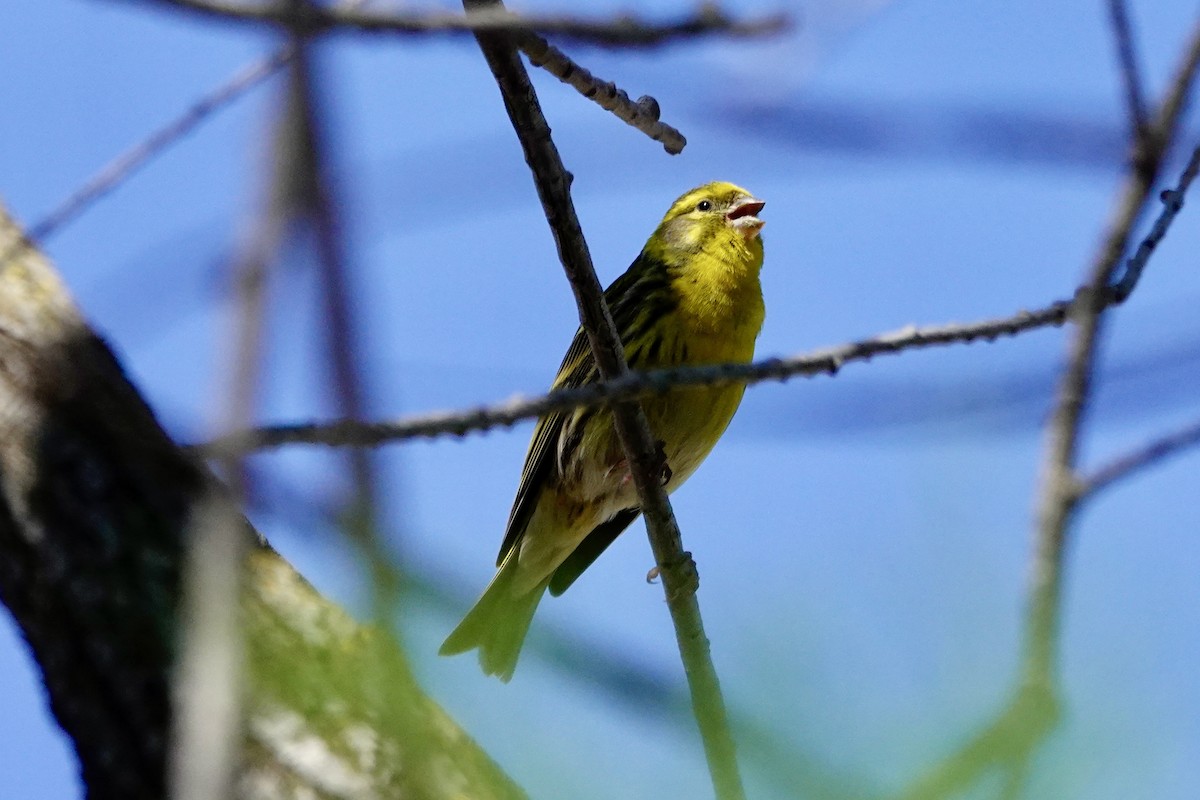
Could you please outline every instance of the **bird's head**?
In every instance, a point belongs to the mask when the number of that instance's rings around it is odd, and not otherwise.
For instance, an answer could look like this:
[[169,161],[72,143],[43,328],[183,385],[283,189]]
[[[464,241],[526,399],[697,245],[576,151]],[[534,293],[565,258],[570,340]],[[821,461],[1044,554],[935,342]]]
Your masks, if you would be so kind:
[[765,204],[743,188],[727,182],[713,182],[696,188],[679,197],[665,216],[648,244],[660,256],[680,255],[704,251],[715,252],[729,251],[729,255],[761,259],[762,247],[759,233],[764,224],[757,216]]

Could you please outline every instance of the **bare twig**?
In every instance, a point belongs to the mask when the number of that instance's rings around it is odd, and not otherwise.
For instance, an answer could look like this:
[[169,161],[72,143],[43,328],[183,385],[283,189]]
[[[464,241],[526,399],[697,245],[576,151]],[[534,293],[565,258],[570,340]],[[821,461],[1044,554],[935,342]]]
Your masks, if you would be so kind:
[[[277,73],[290,61],[295,52],[290,43],[267,57],[246,65],[222,84],[199,99],[178,116],[108,163],[56,207],[30,226],[25,235],[33,243],[45,241],[127,180],[147,163],[197,128],[201,123]],[[628,124],[663,144],[668,153],[676,154],[682,151],[687,141],[677,129],[659,120],[658,104],[652,97],[644,96],[634,101],[614,85],[595,76],[537,35],[531,33],[523,36],[520,45],[535,66],[543,68]],[[362,5],[365,0],[350,0],[339,7],[341,12],[348,12]]]
[[[178,116],[108,163],[58,206],[30,227],[27,235],[32,242],[43,242],[127,180],[148,162],[197,128],[201,123],[277,73],[290,61],[296,51],[290,43],[268,56],[242,67],[219,86],[203,96]],[[344,6],[351,8],[361,5],[366,0],[348,0]]]
[[[229,795],[240,741],[243,651],[243,632],[239,623],[241,572],[249,546],[241,518],[232,502],[212,503],[198,515],[187,555],[184,600],[186,626],[178,682],[171,780],[173,796],[186,800],[215,800]],[[271,153],[268,198],[248,245],[233,270],[236,305],[235,330],[230,348],[233,371],[221,423],[224,429],[241,429],[254,418],[261,375],[266,322],[266,292],[270,269],[294,221],[302,194],[301,169],[307,150],[302,109],[292,89],[280,113]],[[229,452],[220,454],[235,501],[242,500],[249,484],[241,455]]]
[[1033,311],[1022,311],[1010,316],[966,324],[955,323],[921,327],[910,326],[893,332],[792,357],[767,359],[749,364],[728,364],[627,373],[619,378],[574,389],[560,390],[532,399],[517,398],[504,403],[461,411],[426,414],[393,421],[362,423],[346,420],[268,426],[238,433],[197,447],[208,456],[222,452],[242,452],[291,444],[320,444],[332,446],[371,446],[410,439],[465,434],[513,424],[547,413],[581,407],[595,407],[665,392],[676,386],[698,386],[737,382],[750,385],[770,380],[784,381],[792,377],[836,374],[844,365],[909,350],[1001,338],[1044,327],[1062,325],[1069,316],[1072,302],[1063,300]]
[[[683,551],[680,533],[661,481],[661,459],[644,413],[636,403],[623,402],[612,405],[612,412],[646,522],[670,610],[716,795],[722,800],[739,800],[744,797],[731,730],[694,590],[695,568],[690,556]],[[564,168],[526,72],[514,48],[502,38],[481,33],[476,37],[502,94],[505,106],[519,139],[579,307],[580,318],[601,376],[609,380],[629,373],[620,340],[608,310],[569,193],[570,176]],[[466,10],[494,5],[486,0],[463,0]]]
[[916,349],[988,341],[1046,327],[1062,325],[1071,316],[1073,304],[1083,298],[1106,307],[1124,302],[1133,292],[1149,258],[1183,206],[1184,195],[1200,170],[1200,146],[1195,149],[1176,187],[1162,193],[1163,210],[1127,264],[1120,282],[1095,294],[1082,287],[1072,301],[1060,300],[1038,309],[974,323],[954,323],[921,327],[911,326],[874,337],[792,357],[767,359],[750,364],[729,364],[627,373],[618,378],[574,389],[558,390],[536,398],[517,398],[507,402],[460,411],[425,414],[393,421],[363,422],[354,419],[266,426],[233,434],[197,447],[208,456],[223,452],[239,453],[294,444],[367,447],[392,442],[449,435],[462,436],[471,432],[506,426],[547,413],[581,407],[597,407],[616,401],[636,399],[665,392],[676,386],[699,386],[735,382],[751,385],[770,380],[784,381],[795,376],[835,375],[844,365]]
[[179,116],[112,160],[58,206],[30,227],[28,236],[31,241],[41,242],[54,234],[128,179],[133,174],[156,156],[194,130],[200,123],[276,73],[291,57],[291,50],[286,46],[273,55],[242,68],[220,86],[202,97]]
[[551,35],[563,40],[612,47],[658,47],[680,40],[713,35],[732,37],[755,37],[776,34],[787,29],[790,20],[783,14],[773,14],[746,21],[735,20],[713,5],[704,4],[691,14],[671,22],[657,23],[630,15],[607,20],[591,20],[574,17],[516,14],[500,8],[484,8],[461,14],[443,12],[367,11],[341,6],[307,6],[293,10],[286,3],[252,4],[227,0],[142,0],[228,20],[272,24],[310,36],[337,31],[406,35],[489,33],[497,35],[531,33]]
[[[358,333],[354,326],[347,280],[347,258],[326,151],[324,128],[309,43],[296,42],[290,68],[297,103],[300,107],[303,142],[300,179],[306,221],[312,226],[328,337],[328,356],[332,369],[334,390],[340,413],[348,420],[361,420],[365,417],[364,382],[358,363]],[[377,513],[378,482],[373,453],[365,448],[353,448],[348,455],[355,494],[350,504],[350,513],[343,516],[343,527],[359,547],[371,572],[371,599],[376,620],[382,625],[393,616],[397,607],[399,572],[394,566],[394,558],[380,540]]]
[[1166,459],[1200,443],[1200,420],[1196,420],[1141,447],[1114,459],[1081,479],[1078,484],[1078,491],[1080,499],[1090,498],[1099,492],[1145,468]]
[[660,111],[659,104],[652,96],[643,96],[636,101],[631,101],[625,91],[610,82],[599,78],[567,56],[536,33],[519,37],[518,44],[534,66],[544,69],[629,125],[643,132],[653,140],[661,142],[668,153],[679,154],[686,145],[686,139],[678,129],[659,121]]
[[[172,796],[186,800],[214,800],[228,795],[233,779],[241,719],[243,644],[238,618],[241,567],[247,544],[236,507],[228,501],[211,501],[195,515],[185,564],[183,645],[175,685],[176,702],[171,767]],[[262,356],[266,284],[269,267],[286,231],[291,211],[288,170],[281,167],[272,178],[271,196],[247,248],[233,268],[237,310],[231,352],[233,374],[224,403],[222,428],[235,430],[253,420]],[[234,496],[240,498],[248,486],[240,456],[226,452],[221,459]]]
[[964,790],[975,784],[983,774],[999,764],[1011,764],[1010,782],[1019,781],[1037,744],[1052,731],[1059,717],[1059,708],[1056,696],[1045,687],[1029,685],[1019,687],[1008,703],[994,719],[967,740],[950,756],[940,761],[913,782],[898,796],[898,800],[933,800],[963,796]]
[[1150,231],[1139,245],[1133,257],[1126,262],[1124,273],[1119,281],[1113,286],[1114,302],[1122,302],[1135,288],[1149,258],[1166,234],[1175,218],[1183,206],[1185,193],[1200,172],[1200,144],[1194,150],[1175,188],[1163,191],[1160,198],[1164,206]]
[[1099,341],[1102,311],[1109,304],[1103,299],[1122,255],[1127,249],[1132,230],[1148,202],[1164,161],[1177,135],[1200,61],[1200,26],[1197,26],[1170,88],[1148,133],[1140,139],[1141,158],[1136,159],[1122,190],[1115,217],[1097,255],[1082,293],[1071,314],[1076,327],[1068,349],[1068,363],[1060,382],[1053,416],[1049,427],[1039,500],[1026,635],[1026,681],[1051,684],[1055,679],[1063,551],[1066,535],[1078,502],[1078,481],[1075,473],[1081,423],[1090,392],[1093,366]]
[[[1057,649],[1064,546],[1069,525],[1088,484],[1077,477],[1076,464],[1081,421],[1087,402],[1103,310],[1127,297],[1136,282],[1136,276],[1122,295],[1110,283],[1135,226],[1149,202],[1154,184],[1180,127],[1180,121],[1200,58],[1200,31],[1198,27],[1176,77],[1152,125],[1139,138],[1140,157],[1134,159],[1118,200],[1115,216],[1092,265],[1087,283],[1080,289],[1070,310],[1076,326],[1048,434],[1023,637],[1024,657],[1015,693],[1009,704],[977,735],[914,782],[901,796],[907,800],[930,800],[957,796],[991,770],[1004,770],[1006,793],[1020,788],[1034,751],[1057,724],[1060,703],[1057,686]],[[1097,473],[1101,481],[1127,474],[1118,462]],[[1147,239],[1157,243],[1171,221],[1162,217]],[[1167,445],[1169,453],[1185,445]],[[1167,208],[1163,215],[1178,213]],[[1150,243],[1144,257],[1154,248]],[[1185,439],[1186,431],[1175,434]]]
[[1147,125],[1144,92],[1137,61],[1127,7],[1124,0],[1108,0],[1108,6],[1110,21],[1113,31],[1121,77],[1130,119],[1132,138],[1136,143],[1143,135]]

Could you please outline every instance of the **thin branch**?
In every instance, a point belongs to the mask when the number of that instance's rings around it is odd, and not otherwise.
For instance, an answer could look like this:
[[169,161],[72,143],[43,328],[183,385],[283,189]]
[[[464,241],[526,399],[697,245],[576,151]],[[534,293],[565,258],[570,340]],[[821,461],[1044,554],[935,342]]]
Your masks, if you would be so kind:
[[[199,509],[190,530],[185,563],[183,603],[183,644],[175,682],[176,710],[172,725],[171,795],[182,800],[214,800],[229,795],[235,770],[242,713],[244,642],[239,622],[240,574],[248,546],[240,515],[233,504],[224,499],[211,501]],[[237,317],[231,345],[232,378],[224,402],[222,428],[236,429],[253,419],[259,387],[265,328],[266,286],[270,265],[285,236],[290,214],[287,170],[281,167],[272,178],[271,196],[243,257],[233,267]],[[248,484],[243,462],[237,454],[223,454],[224,470],[233,498],[242,499]]]
[[535,67],[540,67],[633,127],[662,144],[667,152],[674,155],[680,153],[686,145],[686,139],[680,131],[660,121],[660,107],[655,98],[646,95],[632,102],[626,92],[613,83],[599,78],[567,56],[560,50],[535,33],[519,37],[518,45]]
[[228,20],[269,24],[309,36],[339,31],[401,35],[453,35],[485,33],[501,35],[532,33],[551,35],[563,40],[608,47],[645,48],[662,46],[681,40],[714,35],[743,38],[772,35],[786,30],[790,24],[787,15],[773,14],[745,21],[735,20],[715,5],[703,4],[692,13],[671,22],[658,23],[631,15],[608,19],[588,19],[558,15],[516,14],[501,8],[484,8],[461,14],[442,12],[412,12],[396,9],[385,12],[362,10],[341,6],[307,6],[293,10],[286,3],[252,4],[227,0],[141,0]]
[[1010,766],[1009,782],[1020,779],[1036,747],[1056,726],[1060,713],[1059,702],[1051,687],[1040,685],[1021,685],[998,714],[978,732],[970,737],[951,755],[935,764],[915,780],[898,795],[898,800],[942,800],[963,795],[964,791],[978,782],[982,776],[1002,765]]
[[[631,652],[567,627],[545,621],[530,632],[525,648],[564,679],[585,691],[608,697],[648,720],[686,726],[693,716],[688,691],[673,680],[670,670],[653,665]],[[781,793],[813,800],[873,800],[877,794],[868,791],[859,777],[825,762],[823,758],[792,741],[780,730],[764,721],[748,707],[730,706],[730,718],[738,739],[740,758],[757,763],[761,775]],[[316,524],[336,531],[342,523],[341,508],[327,499],[315,497],[309,485],[276,475],[265,475],[247,512],[311,531]],[[413,605],[446,617],[461,616],[461,609],[477,598],[478,589],[467,585],[461,576],[424,565],[412,572],[401,567],[402,596],[419,601]]]
[[[0,252],[17,252],[0,263],[0,477],[0,598],[31,648],[50,709],[73,743],[82,795],[94,800],[184,797],[167,789],[166,764],[172,718],[171,686],[181,682],[181,632],[189,626],[180,603],[182,560],[202,524],[225,524],[207,512],[234,515],[253,549],[239,574],[243,600],[238,619],[246,641],[245,736],[223,742],[236,748],[238,786],[261,800],[304,797],[457,798],[517,800],[526,796],[440,707],[408,679],[404,655],[385,630],[359,624],[318,593],[269,547],[253,547],[254,533],[207,470],[174,445],[105,343],[90,330],[65,293],[63,281],[41,253],[29,246],[0,201]],[[202,670],[201,679],[221,680],[223,670]],[[218,709],[208,706],[199,724],[212,723]]]
[[[741,800],[744,796],[733,739],[719,683],[712,661],[695,592],[696,574],[690,555],[683,551],[681,537],[661,480],[663,462],[644,414],[637,403],[623,402],[612,405],[612,414],[646,521],[654,556],[661,571],[665,591],[715,792],[719,800]],[[476,37],[503,96],[504,103],[529,165],[565,271],[575,294],[581,321],[601,376],[609,380],[629,373],[620,339],[607,307],[569,193],[570,178],[561,161],[524,66],[513,47],[501,37],[481,33]],[[463,0],[468,13],[479,7],[502,7],[487,0]]]
[[[298,158],[295,169],[303,221],[312,228],[327,337],[327,355],[333,376],[333,387],[339,410],[350,419],[361,419],[365,412],[364,380],[358,365],[358,338],[353,319],[347,276],[347,254],[340,224],[324,123],[311,42],[297,36],[289,69],[292,104],[296,105]],[[399,644],[399,632],[390,622],[400,605],[400,573],[381,538],[378,511],[379,484],[373,451],[353,448],[348,455],[354,494],[340,516],[339,526],[358,547],[370,576],[369,595],[375,622]],[[364,680],[378,703],[378,713],[403,730],[419,729],[420,712],[403,688],[416,683],[406,660],[399,656]],[[430,742],[415,737],[408,755],[411,773],[432,784],[441,774],[432,767],[438,755]],[[305,6],[309,0],[292,0]]]
[[[302,115],[303,157],[300,165],[304,211],[313,233],[327,334],[328,358],[332,369],[334,392],[340,413],[349,420],[363,420],[366,414],[364,379],[359,366],[359,338],[352,314],[346,248],[337,209],[339,205],[327,153],[325,127],[318,98],[318,87],[312,61],[311,43],[296,42],[290,68]],[[371,573],[371,598],[375,618],[381,625],[394,616],[397,608],[400,573],[395,566],[395,557],[381,541],[378,516],[378,476],[373,452],[357,447],[348,454],[355,495],[350,502],[350,513],[343,516],[343,527],[359,547]]]
[[1044,327],[1063,325],[1070,313],[1072,301],[1059,301],[1034,311],[1021,311],[1011,316],[967,324],[954,323],[921,327],[910,326],[893,332],[792,357],[767,359],[748,364],[740,363],[635,372],[579,388],[554,391],[535,398],[518,398],[502,403],[460,411],[425,414],[392,421],[364,423],[347,420],[266,426],[195,446],[206,456],[224,452],[243,452],[294,444],[365,447],[412,439],[465,434],[513,424],[551,412],[583,407],[592,407],[664,393],[677,386],[705,386],[737,382],[751,385],[772,380],[783,381],[796,376],[834,375],[846,364],[868,361],[875,357],[931,347],[993,340]]
[[1141,470],[1180,453],[1190,447],[1200,444],[1200,420],[1196,420],[1179,429],[1114,459],[1080,480],[1078,484],[1079,499],[1087,499]]
[[1092,294],[1083,286],[1072,301],[1060,300],[1033,311],[1022,310],[1010,316],[966,324],[956,323],[922,327],[910,326],[896,331],[794,357],[768,359],[748,364],[728,364],[626,373],[619,378],[577,388],[556,391],[534,398],[517,398],[504,403],[460,411],[425,414],[393,421],[364,422],[353,419],[268,426],[240,432],[195,447],[203,454],[241,453],[293,444],[368,447],[411,439],[465,434],[508,426],[555,411],[592,407],[664,393],[677,386],[704,386],[735,382],[751,385],[770,380],[784,381],[795,376],[835,375],[844,365],[916,349],[988,341],[1046,327],[1063,325],[1071,315],[1074,304],[1083,299],[1106,307],[1123,303],[1134,291],[1147,262],[1183,206],[1185,194],[1200,171],[1200,145],[1194,151],[1175,188],[1162,192],[1163,209],[1132,258],[1127,261],[1123,277],[1110,288]]
[[[215,800],[229,795],[235,771],[242,719],[244,644],[239,614],[242,569],[249,547],[241,518],[232,502],[209,502],[194,523],[187,554],[183,602],[185,626],[180,666],[176,683],[177,707],[174,723],[171,774],[172,796],[186,800]],[[237,430],[254,418],[261,381],[266,326],[267,286],[271,268],[294,222],[302,194],[301,169],[307,147],[303,137],[303,110],[297,102],[295,87],[289,84],[289,93],[280,112],[271,151],[268,197],[245,250],[233,267],[236,314],[229,361],[234,369],[223,403],[221,427]],[[225,475],[235,502],[243,500],[248,484],[244,462],[237,453],[221,453]]]
[[1138,66],[1127,8],[1124,0],[1108,0],[1108,10],[1117,51],[1118,62],[1130,120],[1132,138],[1137,142],[1144,134],[1147,126],[1146,109],[1143,86]]
[[[112,160],[57,206],[28,228],[26,238],[33,243],[44,242],[122,184],[154,158],[195,130],[201,123],[277,73],[290,62],[296,51],[288,43],[270,56],[244,66],[222,84],[202,97],[178,116]],[[537,35],[532,33],[523,36],[520,46],[534,65],[544,69],[623,121],[661,143],[669,153],[676,154],[682,151],[687,141],[677,129],[659,121],[659,105],[653,97],[643,96],[636,101],[630,101],[626,93],[613,84],[595,76]],[[349,0],[340,7],[340,11],[349,11],[363,4],[366,0]]]
[[28,236],[32,242],[41,242],[54,234],[124,182],[152,159],[193,131],[200,123],[276,73],[291,58],[291,50],[286,46],[273,55],[242,68],[219,87],[205,95],[179,116],[112,160],[57,207],[29,228]]
[[1150,231],[1139,245],[1133,257],[1126,262],[1125,270],[1121,278],[1114,286],[1114,302],[1122,302],[1134,290],[1151,255],[1165,236],[1175,218],[1183,207],[1185,194],[1192,183],[1200,172],[1200,144],[1193,151],[1177,185],[1174,189],[1165,190],[1160,196],[1164,206]]
[[[274,75],[290,62],[296,52],[290,42],[271,55],[244,66],[219,86],[201,97],[181,114],[108,163],[58,206],[30,227],[27,236],[33,242],[43,242],[123,183],[154,158],[189,134],[210,117]],[[367,0],[348,0],[345,5],[351,8],[361,5]]]
[[[1035,750],[1053,730],[1059,717],[1056,652],[1065,537],[1075,509],[1089,484],[1079,481],[1075,473],[1080,425],[1087,400],[1103,310],[1124,300],[1136,284],[1136,275],[1123,292],[1110,283],[1136,223],[1149,202],[1154,183],[1176,135],[1200,56],[1200,27],[1153,126],[1138,138],[1142,157],[1134,160],[1119,198],[1116,214],[1091,269],[1088,282],[1080,289],[1069,311],[1077,327],[1070,346],[1068,366],[1061,380],[1055,412],[1049,429],[1023,638],[1024,659],[1016,691],[1008,705],[974,737],[924,773],[900,796],[906,800],[936,800],[958,795],[991,771],[1004,770],[1004,796],[1018,795]],[[1167,209],[1143,244],[1146,251],[1137,273],[1179,208]],[[1096,473],[1090,480],[1113,480],[1127,473],[1122,460]],[[1168,443],[1162,455],[1155,453],[1148,458],[1160,458],[1184,445],[1185,431],[1180,431],[1180,444]],[[1128,470],[1136,469],[1138,453],[1131,455]],[[1171,204],[1181,203],[1183,193],[1171,198]],[[1200,422],[1192,434],[1200,442]],[[1190,180],[1185,171],[1184,190]]]
[[1113,293],[1109,286],[1136,224],[1149,201],[1162,166],[1177,135],[1200,61],[1200,29],[1198,25],[1152,127],[1139,141],[1140,157],[1135,159],[1107,234],[1094,260],[1087,282],[1072,310],[1072,318],[1077,326],[1068,348],[1067,365],[1058,388],[1055,408],[1048,430],[1038,509],[1028,615],[1026,621],[1026,682],[1053,683],[1056,671],[1063,554],[1066,536],[1078,502],[1076,467],[1081,424],[1089,396],[1102,323],[1102,312],[1110,303],[1104,296]]

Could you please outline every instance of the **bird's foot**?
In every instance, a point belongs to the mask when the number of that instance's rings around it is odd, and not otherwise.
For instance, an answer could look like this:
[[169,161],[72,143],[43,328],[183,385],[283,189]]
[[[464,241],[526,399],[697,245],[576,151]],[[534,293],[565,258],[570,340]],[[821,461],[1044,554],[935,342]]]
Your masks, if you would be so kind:
[[664,486],[668,485],[673,475],[673,473],[669,465],[665,449],[665,441],[659,439],[656,443],[657,451],[656,456],[658,463],[660,485]]
[[[679,583],[668,590],[668,602],[673,601],[679,597],[691,594],[695,594],[699,587],[699,577],[698,570],[690,552],[684,551],[680,560],[668,565],[667,568]],[[663,569],[656,565],[647,572],[646,579],[647,583],[656,583],[663,573]]]

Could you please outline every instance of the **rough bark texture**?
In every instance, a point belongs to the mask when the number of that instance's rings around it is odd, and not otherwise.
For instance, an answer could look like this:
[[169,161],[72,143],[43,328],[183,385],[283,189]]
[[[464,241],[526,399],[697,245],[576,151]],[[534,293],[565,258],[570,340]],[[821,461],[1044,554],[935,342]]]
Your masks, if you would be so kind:
[[[180,622],[176,619],[189,517],[221,490],[202,464],[185,455],[166,435],[103,341],[83,321],[52,268],[0,205],[0,598],[11,610],[41,668],[53,713],[74,742],[88,798],[122,800],[164,797],[171,705],[171,668]],[[399,646],[383,631],[358,624],[312,589],[285,561],[264,545],[255,544],[248,559],[243,600],[248,671],[245,731],[237,795],[247,798],[506,798],[523,796],[486,755],[415,685]]]

